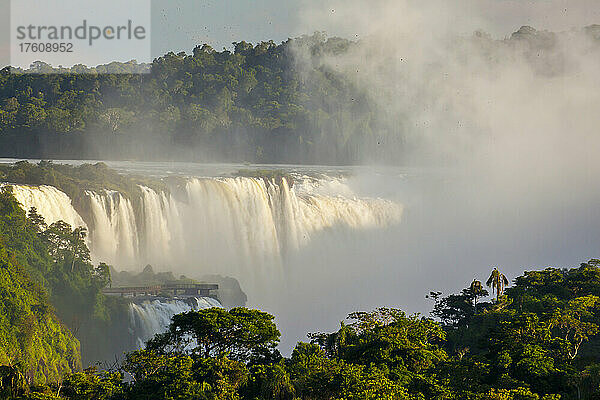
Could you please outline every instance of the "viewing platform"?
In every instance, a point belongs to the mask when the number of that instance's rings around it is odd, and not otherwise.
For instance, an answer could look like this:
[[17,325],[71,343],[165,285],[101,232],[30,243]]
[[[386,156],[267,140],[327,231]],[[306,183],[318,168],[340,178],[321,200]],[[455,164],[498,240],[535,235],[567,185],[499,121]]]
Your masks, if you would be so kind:
[[122,297],[129,296],[127,297],[146,296],[169,296],[192,297],[209,297],[219,299],[216,292],[219,288],[218,284],[198,283],[165,283],[165,284],[145,286],[119,287],[113,287],[105,288],[102,290],[105,295],[119,295]]

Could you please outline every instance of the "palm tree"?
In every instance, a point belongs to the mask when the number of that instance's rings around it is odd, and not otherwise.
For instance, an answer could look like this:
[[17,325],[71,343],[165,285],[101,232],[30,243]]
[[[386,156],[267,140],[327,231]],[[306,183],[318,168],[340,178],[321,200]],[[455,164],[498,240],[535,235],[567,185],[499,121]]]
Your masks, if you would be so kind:
[[486,283],[487,286],[492,288],[493,292],[495,292],[497,297],[496,300],[499,301],[500,296],[503,294],[505,286],[509,285],[509,282],[505,275],[498,270],[495,266],[492,272]]
[[478,280],[474,279],[469,288],[473,297],[475,313],[476,311],[478,297],[486,296],[487,292],[483,287],[482,283]]

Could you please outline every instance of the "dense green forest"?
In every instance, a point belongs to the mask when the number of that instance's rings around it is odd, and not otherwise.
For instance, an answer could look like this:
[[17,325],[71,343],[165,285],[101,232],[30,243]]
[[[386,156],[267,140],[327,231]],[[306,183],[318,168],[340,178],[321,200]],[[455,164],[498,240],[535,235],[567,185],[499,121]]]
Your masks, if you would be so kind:
[[[33,74],[7,68],[0,71],[0,157],[83,159],[113,159],[170,160],[289,163],[346,164],[364,161],[365,155],[380,162],[402,163],[414,143],[407,141],[407,126],[400,111],[391,114],[381,107],[379,95],[324,61],[347,53],[364,43],[338,38],[327,38],[322,32],[277,44],[271,41],[254,44],[236,41],[231,50],[218,51],[206,44],[197,46],[191,53],[169,53],[152,61],[147,74],[128,73],[143,67],[130,63],[112,63],[111,70],[120,74],[108,74],[105,67],[91,68],[76,66],[64,73],[52,74],[52,67],[39,63],[32,67]],[[558,34],[523,27],[508,38],[495,40],[480,32],[462,39],[493,66],[501,60],[524,57],[536,72],[544,74],[559,73],[568,62],[560,51],[563,45]],[[600,41],[600,26],[590,26],[581,30],[596,46]],[[389,82],[399,86],[403,82]]]
[[35,384],[45,383],[47,379],[53,381],[59,380],[63,374],[79,370],[81,366],[79,343],[68,329],[62,324],[54,313],[46,292],[38,281],[43,277],[36,271],[31,271],[31,265],[42,261],[37,257],[44,257],[44,253],[39,251],[36,228],[25,216],[17,203],[9,198],[10,194],[3,190],[0,195],[0,370],[4,373],[11,368],[19,370],[18,379]]
[[[353,42],[334,38],[326,40],[322,34],[287,41],[278,45],[270,41],[254,45],[244,42],[234,43],[234,51],[217,51],[206,44],[195,48],[192,54],[169,53],[153,61],[149,74],[129,74],[132,65],[122,64],[122,74],[104,74],[95,69],[90,74],[43,74],[11,73],[10,67],[0,71],[0,156],[39,158],[130,158],[147,159],[184,158],[193,160],[280,161],[310,162],[315,161],[343,162],[357,157],[358,146],[366,146],[375,141],[368,125],[369,114],[364,102],[350,83],[315,65],[307,76],[296,63],[292,53],[292,48],[308,48],[316,55],[345,51]],[[355,117],[352,126],[339,126],[348,123],[350,113]],[[39,72],[51,67],[37,64],[34,69]],[[339,130],[339,137],[328,136],[335,130]]]
[[[290,358],[282,357],[276,348],[280,334],[270,314],[239,307],[228,310],[216,308],[174,315],[169,330],[152,338],[144,349],[128,353],[123,361],[106,370],[82,369],[78,342],[73,336],[93,322],[98,347],[110,339],[109,319],[118,314],[119,303],[103,296],[100,289],[110,282],[110,267],[91,265],[82,232],[61,222],[47,226],[34,209],[26,216],[6,186],[0,193],[0,341],[0,398],[43,399],[499,399],[600,399],[600,260],[591,260],[577,268],[528,271],[511,282],[495,267],[485,283],[475,279],[461,293],[444,296],[438,291],[427,295],[434,302],[431,316],[409,315],[395,308],[351,313],[335,333],[309,333],[309,342],[297,344]],[[171,279],[147,269],[144,273],[154,279]],[[124,274],[117,279],[136,281],[145,277]],[[486,286],[493,292],[491,301]]]

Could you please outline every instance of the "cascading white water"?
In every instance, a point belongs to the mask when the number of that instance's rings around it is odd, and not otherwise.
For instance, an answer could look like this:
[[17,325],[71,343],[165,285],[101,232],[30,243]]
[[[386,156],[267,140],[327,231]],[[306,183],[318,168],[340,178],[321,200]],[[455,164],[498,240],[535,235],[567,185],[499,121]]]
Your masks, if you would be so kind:
[[177,299],[146,300],[139,303],[132,302],[129,306],[130,326],[131,333],[138,348],[141,348],[148,339],[152,338],[155,334],[165,332],[171,321],[173,315],[194,310],[196,311],[213,307],[223,307],[216,299],[208,297],[199,297],[197,298]]
[[92,258],[116,265],[124,258],[130,262],[138,258],[138,241],[137,228],[134,211],[130,201],[118,192],[106,190],[100,193],[86,191],[93,221],[90,235]]
[[180,214],[178,208],[179,204],[173,198],[170,194],[163,193],[159,193],[149,188],[141,186],[142,194],[142,209],[141,236],[140,240],[141,246],[141,260],[145,263],[152,263],[155,265],[170,266],[175,261],[179,263],[184,249],[185,241],[192,239],[193,233],[190,232],[191,237],[185,237],[181,228],[182,223],[181,219],[187,217]]
[[27,213],[31,207],[35,207],[40,215],[43,216],[47,224],[50,224],[62,220],[74,227],[87,227],[83,219],[74,208],[70,198],[63,192],[52,186],[44,185],[37,186],[21,185],[11,185],[13,189],[13,193],[18,202],[22,205],[23,208]]
[[191,179],[186,182],[183,195],[178,196],[159,194],[148,188],[143,188],[144,219],[142,259],[146,262],[162,265],[175,266],[186,271],[200,270],[205,272],[227,274],[243,278],[247,282],[252,279],[276,278],[279,273],[282,260],[287,252],[296,250],[308,243],[315,232],[337,227],[353,229],[365,229],[382,227],[399,222],[402,212],[401,206],[393,202],[380,199],[361,199],[336,195],[327,195],[314,192],[298,192],[284,180],[278,184],[261,179],[237,177],[233,178],[215,178]]
[[[268,286],[268,282],[277,280],[282,272],[281,266],[287,255],[305,246],[316,232],[337,229],[357,230],[384,227],[399,222],[402,212],[401,205],[388,200],[368,198],[356,198],[351,190],[342,180],[301,178],[291,185],[284,179],[277,183],[259,178],[236,177],[232,178],[189,178],[182,187],[169,193],[160,192],[141,186],[140,210],[135,211],[131,201],[115,191],[86,192],[89,203],[87,219],[92,257],[96,262],[105,261],[120,269],[133,269],[149,263],[158,268],[180,271],[195,276],[206,273],[217,273],[241,278],[246,286]],[[47,186],[34,187],[15,185],[15,194],[26,209],[34,205],[50,223],[60,218],[75,226],[84,225],[83,219],[74,209],[69,198],[57,189]]]

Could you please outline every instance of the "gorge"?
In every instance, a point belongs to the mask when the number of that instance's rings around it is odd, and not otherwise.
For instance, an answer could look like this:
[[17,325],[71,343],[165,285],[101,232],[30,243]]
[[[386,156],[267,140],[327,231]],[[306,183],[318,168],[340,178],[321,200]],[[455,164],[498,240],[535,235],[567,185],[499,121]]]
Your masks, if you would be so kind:
[[[282,292],[298,280],[290,278],[288,259],[296,257],[315,238],[329,237],[343,239],[344,234],[385,228],[398,224],[402,216],[402,205],[397,201],[357,193],[344,174],[328,172],[286,171],[261,170],[204,174],[199,173],[157,177],[147,173],[149,181],[135,183],[129,191],[80,184],[77,189],[60,190],[60,185],[13,183],[9,177],[3,185],[12,185],[13,194],[26,212],[33,206],[49,225],[61,219],[74,227],[84,227],[87,231],[86,239],[93,263],[105,262],[116,270],[136,272],[146,265],[151,265],[158,271],[171,271],[177,276],[184,274],[195,279],[211,275],[230,276],[238,280],[249,304],[265,307],[275,307]],[[120,332],[128,332],[113,353],[138,347],[155,333],[165,329],[172,315],[189,310],[222,305],[212,298],[184,299],[132,299],[128,306],[128,317],[122,316],[115,324]],[[108,346],[119,339],[106,340]]]

